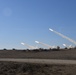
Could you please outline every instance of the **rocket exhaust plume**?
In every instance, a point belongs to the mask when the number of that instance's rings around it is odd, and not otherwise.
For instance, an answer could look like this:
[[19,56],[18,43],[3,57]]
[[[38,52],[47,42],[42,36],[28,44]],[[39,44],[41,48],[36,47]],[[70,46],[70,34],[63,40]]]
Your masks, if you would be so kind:
[[34,42],[38,43],[40,42],[36,41]]
[[38,49],[36,47],[26,44],[22,42],[21,44],[28,47],[30,49]]
[[57,34],[63,38],[64,38],[76,45],[76,42],[70,38],[54,30],[50,28],[49,29],[49,30]]
[[63,46],[69,48],[67,49],[72,48],[74,47],[71,45],[70,45],[63,44]]
[[37,43],[45,46],[49,48],[51,48],[51,46],[47,44],[37,41],[34,41]]
[[63,46],[67,47],[66,44],[63,44]]

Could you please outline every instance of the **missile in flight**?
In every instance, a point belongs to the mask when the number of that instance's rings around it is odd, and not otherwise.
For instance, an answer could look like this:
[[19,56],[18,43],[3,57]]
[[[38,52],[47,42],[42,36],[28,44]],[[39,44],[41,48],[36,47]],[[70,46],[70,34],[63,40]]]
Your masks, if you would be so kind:
[[45,46],[49,48],[53,48],[49,45],[38,41],[34,41],[37,43]]
[[56,31],[50,28],[49,29],[49,30],[57,34],[63,38],[71,42],[76,45],[76,41],[75,41],[72,39]]
[[53,29],[49,28],[50,31],[53,31]]
[[69,48],[67,49],[72,48],[74,47],[71,45],[70,45],[63,44],[63,46]]
[[37,49],[37,47],[32,46],[24,43],[22,42],[21,44],[28,47],[30,49]]

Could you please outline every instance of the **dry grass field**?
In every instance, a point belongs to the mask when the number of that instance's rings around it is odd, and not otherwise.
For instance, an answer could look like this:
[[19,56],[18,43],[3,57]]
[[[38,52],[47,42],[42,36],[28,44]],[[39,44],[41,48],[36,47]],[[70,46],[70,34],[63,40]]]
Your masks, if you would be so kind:
[[68,50],[70,49],[66,49],[64,50],[59,50],[57,51],[53,50],[43,51],[45,50],[41,51],[33,51],[19,50],[0,50],[0,58],[33,58],[46,59],[67,59],[71,60],[69,59],[74,60],[76,59],[76,49],[72,49]]
[[[76,65],[62,65],[56,64],[58,65],[54,64],[49,64],[51,65],[47,64],[40,64],[26,63],[12,62],[1,62],[0,60],[0,75],[76,75]],[[55,51],[57,50],[52,51],[54,50],[44,51],[33,51],[19,50],[0,50],[0,58],[33,58],[37,59],[35,58],[44,59],[63,59],[76,60],[76,49],[72,49],[68,50],[67,49],[65,50],[61,50]]]
[[51,64],[53,65],[41,64],[32,64],[24,63],[10,62],[0,62],[0,75],[76,75],[76,65],[55,65]]

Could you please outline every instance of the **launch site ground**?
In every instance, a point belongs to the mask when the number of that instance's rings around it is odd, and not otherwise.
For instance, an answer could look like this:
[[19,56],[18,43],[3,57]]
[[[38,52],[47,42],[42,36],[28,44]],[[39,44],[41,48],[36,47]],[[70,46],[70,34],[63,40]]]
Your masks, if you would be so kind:
[[[67,60],[71,60],[70,63],[71,63],[72,60],[72,62],[75,61],[76,63],[76,49],[67,49],[51,50],[47,50],[43,51],[45,50],[40,51],[40,50],[38,51],[34,50],[36,51],[30,50],[32,51],[26,50],[7,50],[3,49],[5,50],[0,50],[0,75],[76,75],[76,64],[69,64],[68,64],[69,62]],[[27,63],[31,61],[25,62],[21,62],[21,59],[38,59],[42,60],[42,62],[41,64],[39,60],[39,63]],[[54,60],[48,64],[43,61],[43,59],[48,60]],[[67,61],[67,64],[64,62],[66,61],[62,62],[61,60],[65,60]],[[56,61],[57,60],[59,60],[59,63]],[[13,61],[9,61],[12,59],[13,59]],[[62,64],[59,64],[60,62]],[[55,62],[54,61],[55,58]],[[45,64],[42,64],[43,63]]]
[[27,63],[23,63],[11,62],[0,62],[0,75],[76,75],[76,65],[60,65],[56,64],[58,65],[54,64],[49,65],[47,64],[33,64],[29,63],[31,64]]
[[26,50],[0,50],[0,58],[29,58],[42,59],[63,59],[72,60],[76,60],[76,49],[59,49],[58,51],[54,50],[47,50],[43,51],[45,50],[40,51],[36,51],[35,49],[35,51],[31,50],[30,51]]

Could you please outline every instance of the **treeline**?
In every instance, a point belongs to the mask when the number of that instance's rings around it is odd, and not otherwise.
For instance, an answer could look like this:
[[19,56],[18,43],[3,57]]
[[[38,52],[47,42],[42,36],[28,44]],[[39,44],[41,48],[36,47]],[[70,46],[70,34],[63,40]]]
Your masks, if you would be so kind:
[[16,48],[8,49],[4,48],[3,50],[16,50],[29,51],[56,51],[65,50],[76,49],[76,46],[72,48],[66,48],[68,47],[62,48],[59,47],[61,46],[57,46],[57,48],[52,48],[46,49],[42,48],[36,49],[14,49]]

